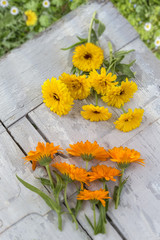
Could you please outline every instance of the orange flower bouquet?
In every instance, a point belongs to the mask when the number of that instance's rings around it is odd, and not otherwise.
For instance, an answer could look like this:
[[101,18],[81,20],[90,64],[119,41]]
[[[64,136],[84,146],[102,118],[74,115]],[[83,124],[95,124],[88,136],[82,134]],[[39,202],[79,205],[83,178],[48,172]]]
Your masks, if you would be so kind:
[[[49,187],[49,191],[53,194],[53,198],[43,192],[39,189],[26,182],[17,176],[18,180],[27,188],[36,193],[44,200],[49,207],[57,213],[58,219],[58,227],[62,232],[62,213],[63,215],[62,204],[60,200],[60,194],[63,195],[66,208],[68,213],[71,217],[77,229],[78,225],[77,217],[84,201],[88,201],[91,203],[93,212],[93,222],[86,214],[85,216],[87,221],[92,228],[95,234],[104,233],[106,232],[106,216],[109,206],[109,200],[112,199],[115,201],[115,208],[117,209],[120,202],[120,195],[124,186],[128,178],[122,180],[125,169],[133,162],[136,162],[144,166],[144,160],[140,158],[140,153],[132,149],[120,147],[107,150],[102,147],[100,147],[96,141],[93,143],[86,141],[85,143],[81,142],[77,142],[76,144],[71,144],[69,148],[66,149],[68,153],[76,158],[81,159],[86,162],[86,170],[82,167],[77,167],[73,164],[69,164],[65,162],[57,162],[56,155],[59,154],[60,146],[56,146],[52,143],[38,143],[35,151],[30,151],[25,158],[26,161],[30,161],[32,164],[32,169],[34,170],[38,167],[45,167],[49,178],[39,178],[40,182],[45,186]],[[70,204],[67,198],[67,188],[71,183],[75,184],[77,189],[76,196],[73,186],[69,189],[73,191],[70,194],[75,196],[76,201],[75,206],[71,208]],[[119,186],[115,186],[114,193],[112,197],[107,185],[108,181],[116,182],[116,177],[120,177]],[[119,169],[107,166],[105,162],[110,160],[117,163]],[[92,183],[96,180],[96,190],[93,188]],[[98,162],[96,166],[92,165],[93,160]],[[96,207],[98,210],[98,222],[96,215]],[[89,161],[92,169],[88,170]],[[75,163],[79,160],[75,159]]]

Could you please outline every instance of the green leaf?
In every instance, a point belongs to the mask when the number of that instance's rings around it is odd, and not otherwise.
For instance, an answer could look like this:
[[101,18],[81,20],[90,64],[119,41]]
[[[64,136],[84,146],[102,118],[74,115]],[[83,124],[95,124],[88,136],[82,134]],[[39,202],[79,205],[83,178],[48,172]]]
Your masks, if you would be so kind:
[[125,79],[129,76],[125,75],[122,74],[122,75],[117,76],[117,77],[116,81],[120,83],[117,85],[121,85],[121,82],[124,81],[125,81]]
[[63,181],[61,176],[55,171],[53,171],[56,177],[57,183],[56,181],[55,193],[58,197],[60,192],[61,192],[65,185]]
[[73,209],[74,211],[76,217],[78,213],[82,206],[83,200],[77,200],[76,205],[77,206]]
[[41,26],[48,27],[50,24],[50,20],[48,15],[41,15],[39,19],[39,21],[41,25]]
[[45,186],[51,186],[50,181],[49,179],[43,178],[36,178],[40,180],[42,185]]
[[88,39],[86,38],[82,38],[78,36],[75,36],[79,39],[78,40],[82,41],[86,41],[86,43]]
[[91,42],[95,44],[99,43],[98,42],[98,38],[95,31],[93,30],[95,29],[92,29],[91,34]]
[[57,211],[58,207],[56,206],[56,202],[55,202],[47,195],[37,188],[30,184],[26,182],[16,175],[17,179],[27,188],[33,192],[37,193],[46,203],[51,209]]
[[95,18],[94,20],[97,25],[98,23],[98,36],[100,37],[103,33],[105,30],[105,26],[100,20]]
[[75,74],[77,69],[73,64],[71,71],[70,72],[74,74]]
[[94,230],[93,224],[92,223],[86,214],[85,215],[85,216],[89,224],[92,228]]
[[114,188],[113,199],[115,202],[117,198],[117,194],[119,187],[120,186],[115,186]]
[[127,75],[128,78],[135,78],[134,74],[131,70],[130,68],[130,64],[123,64],[119,63],[118,65],[117,63],[115,70],[117,71],[115,72],[120,72],[124,75]]
[[61,48],[61,50],[68,50],[74,48],[74,47],[87,42],[87,39],[84,39],[84,40],[76,43],[66,48]]

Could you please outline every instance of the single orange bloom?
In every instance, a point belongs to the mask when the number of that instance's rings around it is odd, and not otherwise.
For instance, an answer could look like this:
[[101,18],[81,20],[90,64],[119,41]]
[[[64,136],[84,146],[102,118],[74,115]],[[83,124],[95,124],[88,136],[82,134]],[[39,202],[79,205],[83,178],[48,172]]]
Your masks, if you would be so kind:
[[117,180],[113,177],[119,176],[121,175],[121,171],[115,168],[109,167],[108,167],[105,165],[98,165],[96,166],[91,168],[92,172],[89,173],[89,178],[90,182],[94,181],[98,179],[105,180],[110,181],[108,180],[115,181]]
[[69,177],[70,179],[74,181],[77,181],[82,183],[82,182],[87,184],[88,180],[89,181],[88,177],[88,173],[85,169],[76,167],[75,165],[71,165],[64,162],[65,163],[60,162],[62,163],[55,163],[51,165],[54,167],[64,175],[70,176]]
[[68,153],[74,156],[81,156],[83,160],[88,161],[92,160],[93,159],[101,160],[102,161],[106,161],[106,160],[109,156],[108,152],[102,147],[99,146],[96,141],[93,143],[92,143],[87,140],[84,144],[82,141],[72,145],[70,144],[71,149],[69,148],[66,149]]
[[26,157],[23,158],[27,161],[32,161],[32,169],[35,170],[38,160],[39,162],[43,157],[47,157],[51,159],[52,160],[54,156],[53,156],[60,148],[61,150],[60,146],[54,146],[54,144],[52,143],[48,143],[47,141],[46,145],[46,147],[44,143],[38,142],[38,144],[36,148],[36,151],[30,151]]
[[108,151],[110,155],[111,159],[111,161],[116,162],[117,162],[117,163],[119,167],[124,169],[124,168],[128,167],[129,164],[133,162],[136,162],[140,164],[140,165],[144,165],[145,164],[143,159],[140,158],[140,154],[139,152],[134,150],[135,149],[130,149],[126,147],[125,148],[121,147],[117,148],[117,147],[112,148],[114,149],[109,149],[109,151]]
[[105,208],[105,200],[103,199],[109,199],[110,197],[108,195],[109,193],[110,192],[103,189],[97,190],[96,191],[92,191],[84,189],[83,191],[79,191],[81,192],[77,195],[77,199],[80,200],[96,200],[101,201],[102,204]]

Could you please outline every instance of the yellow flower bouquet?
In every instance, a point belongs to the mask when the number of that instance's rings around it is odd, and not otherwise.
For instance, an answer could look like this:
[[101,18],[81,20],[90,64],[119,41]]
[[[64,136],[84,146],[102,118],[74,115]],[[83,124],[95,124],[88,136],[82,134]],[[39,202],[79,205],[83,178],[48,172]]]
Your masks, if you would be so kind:
[[105,29],[104,25],[100,20],[96,18],[96,11],[93,15],[90,25],[88,34],[88,38],[77,37],[79,41],[73,45],[67,48],[62,48],[62,50],[68,50],[74,48],[72,60],[73,66],[70,73],[62,73],[58,80],[52,76],[51,80],[47,79],[42,86],[42,91],[44,102],[48,108],[60,116],[68,114],[73,106],[75,100],[82,100],[88,98],[91,94],[95,99],[95,104],[90,104],[82,106],[81,116],[85,119],[91,121],[106,121],[112,117],[112,114],[107,107],[98,105],[98,99],[100,98],[106,105],[122,109],[123,113],[114,123],[116,128],[124,132],[127,132],[139,127],[143,117],[144,109],[128,109],[128,111],[124,110],[123,106],[131,99],[138,88],[136,83],[129,80],[135,77],[130,67],[134,64],[135,60],[127,64],[122,63],[122,61],[126,55],[134,50],[126,51],[118,51],[114,53],[112,45],[110,42],[108,43],[109,51],[109,56],[105,57],[104,51],[100,46],[98,38],[102,35]]

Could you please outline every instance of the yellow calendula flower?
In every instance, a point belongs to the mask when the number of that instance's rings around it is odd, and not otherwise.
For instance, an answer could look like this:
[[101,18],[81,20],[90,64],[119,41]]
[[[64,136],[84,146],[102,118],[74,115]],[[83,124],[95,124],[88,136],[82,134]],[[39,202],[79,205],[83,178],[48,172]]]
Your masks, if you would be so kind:
[[126,77],[126,81],[123,81],[121,84],[121,86],[113,86],[109,89],[108,90],[105,96],[101,97],[103,98],[101,99],[109,105],[119,108],[125,104],[123,103],[129,102],[131,97],[132,98],[134,94],[137,90],[137,84],[131,81],[130,83]]
[[101,202],[104,207],[105,207],[105,199],[110,199],[109,195],[109,191],[107,191],[103,189],[98,190],[94,191],[92,191],[84,189],[83,191],[79,191],[81,192],[77,195],[77,199],[80,200],[97,200]]
[[111,159],[111,161],[116,162],[120,168],[123,168],[121,169],[128,167],[130,164],[135,162],[143,166],[144,165],[144,161],[145,160],[141,159],[141,156],[139,152],[134,150],[135,149],[130,149],[126,147],[124,149],[121,145],[121,147],[114,147],[113,149],[109,149],[108,151],[110,155]]
[[87,98],[90,94],[90,83],[87,79],[85,75],[80,76],[65,74],[67,73],[63,73],[59,78],[68,88],[69,91],[71,95],[74,99],[79,99],[79,100]]
[[26,23],[27,26],[34,26],[35,25],[37,21],[37,17],[36,13],[30,10],[26,10],[28,11],[25,11],[25,14],[27,18]]
[[71,97],[69,92],[68,89],[65,84],[55,78],[52,78],[51,81],[49,79],[45,81],[43,85],[42,86],[42,92],[44,100],[43,100],[47,107],[49,107],[51,111],[52,111],[58,114],[59,116],[69,114],[67,113],[71,110],[73,103],[73,98]]
[[112,115],[113,114],[108,111],[108,108],[101,107],[92,105],[92,104],[89,105],[85,105],[81,108],[85,111],[81,111],[81,115],[87,120],[94,121],[105,121],[109,119],[109,117],[110,119]]
[[132,109],[128,109],[128,112],[121,115],[117,121],[115,122],[114,123],[116,128],[124,132],[128,132],[139,127],[142,121],[144,110],[142,109],[135,109],[133,112]]
[[90,73],[89,80],[91,84],[91,85],[95,90],[98,94],[105,95],[110,87],[114,85],[117,85],[117,81],[116,83],[115,81],[117,77],[116,75],[112,75],[112,73],[108,73],[106,76],[106,69],[102,67],[101,69],[101,73],[100,74],[95,70],[94,70],[91,72]]
[[102,64],[104,59],[103,50],[99,47],[95,45],[92,43],[86,43],[85,45],[81,45],[76,47],[74,53],[72,61],[74,66],[83,71],[89,72],[90,71],[94,69],[99,69]]

